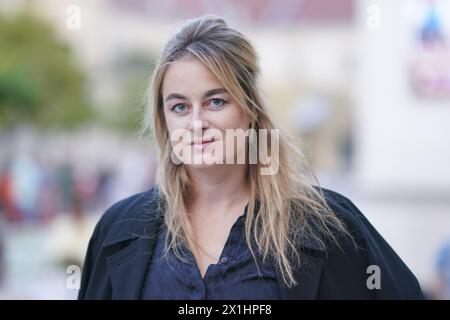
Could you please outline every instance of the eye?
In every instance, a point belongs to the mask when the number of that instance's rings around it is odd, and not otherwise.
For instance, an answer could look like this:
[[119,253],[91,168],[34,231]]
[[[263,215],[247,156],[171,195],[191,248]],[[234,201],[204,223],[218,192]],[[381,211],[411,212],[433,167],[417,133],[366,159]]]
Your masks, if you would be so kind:
[[171,106],[171,111],[177,113],[182,113],[186,111],[187,109],[186,105],[181,103],[180,103],[178,104],[177,104],[172,107]]
[[218,109],[224,106],[226,102],[225,101],[225,100],[218,98],[214,98],[210,100],[210,104],[212,108],[214,108]]

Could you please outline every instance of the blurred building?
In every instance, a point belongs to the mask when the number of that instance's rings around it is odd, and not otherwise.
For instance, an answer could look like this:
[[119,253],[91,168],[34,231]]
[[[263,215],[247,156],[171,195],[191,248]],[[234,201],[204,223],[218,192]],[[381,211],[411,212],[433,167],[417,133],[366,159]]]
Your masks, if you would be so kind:
[[[261,82],[271,113],[279,126],[296,136],[322,184],[349,196],[411,268],[426,289],[433,283],[435,256],[441,244],[450,235],[450,110],[449,85],[450,2],[442,0],[429,1],[423,0],[250,0],[228,1],[186,0],[157,1],[153,0],[36,0],[30,1],[2,0],[0,10],[11,15],[25,7],[50,21],[61,37],[70,44],[78,61],[88,75],[90,96],[97,111],[105,116],[116,115],[123,117],[135,113],[130,100],[117,104],[124,96],[123,87],[135,80],[135,86],[129,91],[135,100],[145,99],[145,92],[155,59],[178,21],[207,13],[217,14],[248,36],[258,51],[262,72]],[[154,172],[154,148],[138,141],[135,134],[128,135],[98,126],[68,132],[52,131],[42,135],[28,128],[20,129],[17,135],[0,137],[0,142],[9,142],[17,150],[34,150],[37,145],[50,164],[66,162],[81,168],[81,184],[87,190],[93,187],[82,179],[96,168],[112,171],[117,179],[108,185],[109,197],[102,200],[104,206],[144,188],[147,184],[140,179],[128,179],[143,171]],[[32,241],[49,234],[47,229],[32,228],[23,230],[11,229],[5,239],[6,265],[31,265],[32,253],[37,254],[39,241]],[[53,235],[57,237],[63,232],[68,240],[48,253],[48,259],[77,260],[85,249],[76,248],[77,228],[66,234],[64,230],[72,222],[62,219],[56,225]],[[26,270],[15,268],[6,277],[25,278]],[[0,153],[0,162],[14,153],[9,151]],[[38,296],[35,288],[30,288],[28,294]],[[83,227],[83,233],[86,238],[90,231]],[[140,74],[134,80],[129,74]],[[104,207],[97,207],[97,216]]]
[[[367,193],[393,197],[401,196],[416,200],[441,201],[450,201],[450,50],[450,3],[446,1],[358,1],[358,59],[359,67],[355,83],[355,126],[356,172],[358,187]],[[433,32],[438,35],[434,40],[427,38],[426,32]]]
[[[33,0],[33,8],[52,22],[62,37],[71,43],[81,63],[87,71],[91,82],[91,96],[100,112],[107,114],[127,113],[128,110],[114,108],[114,102],[121,98],[119,87],[123,85],[124,71],[117,65],[135,55],[144,56],[154,59],[180,20],[208,13],[218,14],[250,37],[260,56],[263,88],[267,95],[271,113],[281,126],[295,135],[303,137],[303,147],[314,168],[328,175],[348,167],[351,138],[351,89],[353,69],[355,60],[354,5],[353,0],[325,1],[294,1],[290,0],[278,1],[174,1],[135,0],[129,1],[111,0],[88,1],[84,0],[70,1]],[[328,116],[313,128],[300,127],[305,121],[298,116],[303,115],[308,123],[310,115],[309,95],[314,95],[325,101],[330,108]],[[148,81],[152,69],[151,65],[140,64]],[[140,88],[143,96],[148,82],[142,81]],[[74,27],[74,23],[79,21],[79,28]],[[79,14],[80,20],[73,19]]]

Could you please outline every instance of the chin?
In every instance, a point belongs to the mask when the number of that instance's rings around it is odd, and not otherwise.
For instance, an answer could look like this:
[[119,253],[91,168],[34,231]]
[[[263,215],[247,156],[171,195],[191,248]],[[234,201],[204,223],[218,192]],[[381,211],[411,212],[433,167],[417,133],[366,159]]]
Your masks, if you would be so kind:
[[185,165],[189,168],[197,170],[204,170],[217,168],[221,165],[217,164],[214,164],[203,163],[199,164],[191,164]]
[[188,164],[184,164],[192,168],[199,169],[208,169],[222,166],[227,162],[223,158],[221,163],[219,159],[218,161],[213,155],[209,155],[205,152],[202,157],[195,162],[193,161]]

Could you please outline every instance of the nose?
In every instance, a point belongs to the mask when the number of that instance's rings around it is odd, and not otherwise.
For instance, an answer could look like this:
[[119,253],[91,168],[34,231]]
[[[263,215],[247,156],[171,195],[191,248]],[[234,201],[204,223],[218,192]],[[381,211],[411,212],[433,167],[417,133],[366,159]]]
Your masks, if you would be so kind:
[[204,111],[201,105],[193,105],[193,110],[191,114],[192,116],[190,120],[189,129],[191,131],[200,131],[200,133],[209,128],[210,125],[208,121]]

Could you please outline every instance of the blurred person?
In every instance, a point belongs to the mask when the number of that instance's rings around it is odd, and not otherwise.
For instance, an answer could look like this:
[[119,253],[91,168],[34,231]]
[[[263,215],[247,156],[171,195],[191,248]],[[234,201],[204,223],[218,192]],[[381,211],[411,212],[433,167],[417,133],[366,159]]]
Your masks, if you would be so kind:
[[4,240],[5,229],[4,231],[6,221],[5,220],[2,216],[1,214],[0,217],[0,288],[2,287],[4,283],[5,271],[5,247],[4,243],[5,239]]
[[436,279],[432,289],[429,293],[431,298],[435,299],[444,300],[450,300],[450,239],[448,239],[440,248],[437,255],[436,264]]
[[56,182],[59,191],[61,204],[60,205],[60,209],[65,212],[72,210],[74,194],[73,189],[74,183],[73,170],[72,166],[68,163],[64,163],[56,168]]
[[[165,46],[153,76],[150,94],[153,108],[148,110],[144,122],[144,132],[148,132],[151,124],[160,150],[157,185],[146,191],[121,200],[108,209],[98,223],[92,235],[84,262],[79,299],[369,299],[422,299],[423,295],[417,280],[405,264],[353,203],[343,195],[309,182],[306,176],[308,167],[302,154],[284,133],[279,134],[267,112],[258,87],[259,70],[256,52],[247,38],[220,18],[213,16],[203,16],[186,22]],[[241,137],[225,134],[231,130],[247,133]],[[256,162],[252,157],[255,147],[259,153]],[[264,154],[271,155],[268,163]],[[245,162],[235,161],[243,156]],[[270,133],[264,140],[263,132]]]
[[50,161],[43,158],[41,160],[42,177],[40,187],[40,193],[38,203],[40,221],[47,223],[53,219],[59,211],[60,207],[61,197],[57,183],[56,178],[55,165]]
[[[110,198],[110,186],[114,176],[114,173],[112,169],[101,168],[99,172],[98,185],[98,190],[95,197],[95,200],[93,204],[95,212],[100,211],[100,212],[104,211],[105,207],[108,203],[111,203]],[[116,200],[112,201],[115,202]]]
[[99,174],[97,168],[89,164],[78,164],[73,172],[72,189],[73,194],[72,195],[73,205],[72,209],[75,215],[81,215],[93,210],[93,205],[95,201],[99,186]]
[[8,164],[3,167],[0,176],[0,210],[5,216],[8,221],[18,221],[22,219],[21,213],[16,206],[13,195],[12,191],[12,187],[10,169],[10,165]]
[[21,215],[24,220],[38,221],[40,210],[39,205],[42,177],[42,170],[38,162],[31,156],[25,153],[17,155],[12,161],[11,170],[11,189],[13,200]]

